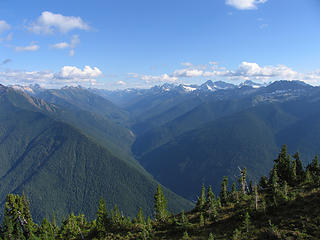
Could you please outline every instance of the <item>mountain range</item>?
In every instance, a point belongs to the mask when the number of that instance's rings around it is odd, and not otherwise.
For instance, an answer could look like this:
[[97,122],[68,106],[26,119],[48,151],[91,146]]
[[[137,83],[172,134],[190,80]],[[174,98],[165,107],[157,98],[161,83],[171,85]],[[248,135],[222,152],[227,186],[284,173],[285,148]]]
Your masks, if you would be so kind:
[[[52,103],[17,90],[0,85],[0,158],[1,162],[0,175],[0,202],[3,207],[5,197],[10,193],[20,193],[24,192],[31,204],[33,217],[37,220],[50,216],[54,213],[58,220],[72,212],[85,213],[90,219],[95,216],[98,201],[100,197],[104,197],[109,209],[116,203],[122,211],[132,216],[136,215],[139,207],[143,207],[149,216],[153,214],[153,194],[158,184],[140,165],[137,161],[129,157],[128,146],[132,138],[130,132],[119,120],[119,116],[123,117],[121,109],[117,112],[115,107],[107,101],[85,90],[81,92],[74,89],[50,90],[41,93],[47,100],[51,99]],[[192,207],[191,203],[175,194],[166,188],[166,193],[172,201],[170,207],[173,212]],[[89,99],[95,103],[99,100],[103,102],[100,113],[97,112],[98,103],[92,109],[84,104]],[[64,102],[59,98],[66,95]],[[118,121],[111,121],[114,116]],[[113,148],[117,143],[121,146]],[[116,114],[112,115],[111,108]],[[108,145],[111,141],[115,145]],[[94,125],[91,130],[90,124]],[[107,107],[108,111],[102,109]],[[88,104],[93,104],[89,100]]]
[[[240,168],[246,167],[251,180],[256,181],[260,176],[265,175],[273,162],[269,161],[283,144],[287,144],[291,153],[298,151],[308,163],[320,149],[320,107],[320,88],[312,86],[300,81],[278,81],[267,84],[260,84],[249,81],[236,85],[220,81],[214,82],[208,81],[200,85],[166,84],[146,89],[131,89],[111,91],[99,89],[78,87],[65,87],[61,89],[43,89],[38,86],[13,86],[10,90],[44,104],[40,109],[46,109],[45,116],[57,122],[66,124],[81,133],[91,142],[109,151],[115,158],[147,177],[154,184],[158,181],[174,192],[192,201],[196,199],[201,184],[212,185],[215,192],[219,189],[223,176],[229,176],[231,181],[238,177]],[[190,203],[172,194],[172,197],[177,199],[175,207],[188,207]],[[132,184],[123,179],[123,185]],[[121,168],[112,173],[122,173]],[[149,172],[157,181],[151,179]],[[135,185],[144,184],[135,181]]]

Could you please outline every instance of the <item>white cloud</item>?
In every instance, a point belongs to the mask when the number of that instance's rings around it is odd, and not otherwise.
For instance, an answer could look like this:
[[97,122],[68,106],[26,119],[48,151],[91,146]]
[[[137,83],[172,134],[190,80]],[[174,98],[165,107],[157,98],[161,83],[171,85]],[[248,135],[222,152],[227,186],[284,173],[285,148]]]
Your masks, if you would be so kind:
[[15,49],[15,51],[20,52],[31,51],[35,51],[39,50],[40,46],[39,48],[39,45],[35,44],[31,44],[27,46],[17,46],[13,49]]
[[74,66],[63,66],[59,72],[55,73],[51,71],[21,71],[13,70],[0,72],[0,82],[4,84],[19,84],[24,85],[29,84],[33,84],[37,83],[45,87],[59,87],[67,85],[83,85],[92,86],[96,84],[97,78],[101,76],[102,72],[96,67],[85,66],[83,69],[78,68]]
[[184,62],[180,64],[183,66],[188,67],[193,67],[193,64],[189,62]]
[[267,0],[226,0],[226,4],[241,10],[244,10],[257,9],[257,5],[263,3],[267,2]]
[[297,78],[299,77],[299,73],[288,67],[283,65],[271,66],[260,67],[257,63],[242,62],[236,71],[232,71],[228,73],[228,75],[237,77],[241,77],[262,78],[266,78],[279,77],[283,79],[283,80],[288,79],[292,79]]
[[178,77],[197,77],[202,76],[203,72],[202,70],[194,69],[178,69],[180,70],[176,70],[173,72],[173,76]]
[[155,82],[153,83],[160,82],[176,82],[178,79],[178,77],[172,76],[170,76],[167,74],[166,73],[161,75],[142,75],[135,73],[128,73],[129,77],[136,78],[140,79],[146,82],[146,83],[150,83]]
[[75,52],[75,49],[80,42],[79,36],[77,35],[73,35],[70,41],[70,43],[64,42],[57,43],[50,46],[50,48],[57,49],[70,49],[69,52],[69,56],[74,56]]
[[10,29],[11,27],[6,21],[2,20],[0,20],[0,33],[1,33]]
[[54,44],[50,46],[51,48],[58,49],[65,49],[70,47],[70,44],[66,42],[59,42],[61,43]]
[[268,82],[278,80],[299,80],[307,82],[313,85],[320,84],[320,70],[307,73],[300,73],[289,67],[284,65],[275,65],[261,66],[257,63],[244,61],[235,69],[228,69],[225,67],[221,66],[216,62],[210,62],[206,65],[207,69],[203,70],[203,65],[183,64],[184,65],[191,66],[191,68],[181,69],[175,70],[171,73],[166,73],[159,75],[146,75],[134,73],[128,74],[134,78],[139,79],[147,83],[155,83],[159,84],[165,82],[183,82],[187,78],[191,79],[198,78],[227,81],[238,82],[246,80],[251,80],[259,82]]
[[44,11],[38,19],[34,22],[33,22],[27,27],[29,31],[31,31],[38,34],[51,34],[57,31],[61,32],[62,33],[66,33],[70,31],[75,29],[84,30],[89,30],[90,28],[88,24],[83,21],[80,17],[68,16],[64,16],[60,14],[56,14],[48,11]]
[[85,66],[82,70],[74,66],[64,66],[59,73],[55,74],[56,78],[61,79],[91,79],[96,78],[102,75],[102,73],[99,68],[96,67],[92,68],[89,66]]

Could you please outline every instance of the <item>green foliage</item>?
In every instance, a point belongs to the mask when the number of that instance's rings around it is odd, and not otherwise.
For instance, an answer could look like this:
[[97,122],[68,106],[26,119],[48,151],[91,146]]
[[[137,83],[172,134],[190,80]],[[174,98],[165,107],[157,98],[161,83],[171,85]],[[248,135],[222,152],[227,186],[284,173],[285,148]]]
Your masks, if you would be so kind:
[[214,240],[214,236],[213,233],[210,233],[208,237],[208,240]]
[[196,207],[200,210],[204,208],[206,201],[206,195],[204,183],[203,185],[202,183],[200,195],[198,198],[196,205]]
[[85,219],[84,215],[79,215],[77,216],[72,213],[70,214],[66,220],[63,221],[60,230],[58,234],[58,239],[83,239],[85,234],[89,229],[89,225]]
[[142,225],[144,226],[146,224],[142,208],[140,206],[138,213],[136,217],[136,221],[137,223]]
[[[139,207],[143,208],[146,215],[153,215],[153,197],[150,193],[156,189],[158,183],[135,161],[125,158],[117,157],[114,151],[102,144],[92,135],[86,135],[85,126],[75,127],[70,125],[68,119],[61,120],[57,117],[60,113],[73,112],[75,109],[67,109],[61,106],[51,105],[42,100],[34,98],[8,88],[0,97],[0,137],[1,141],[0,156],[0,176],[6,176],[1,179],[0,202],[3,208],[7,194],[14,192],[20,194],[24,191],[30,200],[32,215],[35,222],[41,223],[44,217],[54,211],[57,222],[60,223],[63,216],[69,215],[73,211],[76,215],[83,211],[90,220],[96,217],[98,200],[102,195],[107,203],[106,207],[111,208],[116,203],[126,215],[135,216]],[[188,210],[194,207],[192,203],[178,196],[164,187],[163,190],[169,200],[168,209],[176,213],[182,209]],[[84,112],[82,110],[74,114],[72,118],[81,121]],[[4,220],[4,213],[0,212],[0,219]],[[95,118],[100,119],[97,115],[90,114]],[[106,131],[100,128],[100,132]],[[90,115],[87,111],[85,116]],[[126,127],[125,131],[130,134]]]
[[205,221],[203,213],[200,213],[199,220],[199,225],[200,227],[204,227],[205,225]]
[[96,225],[97,231],[98,232],[101,234],[105,233],[110,226],[110,222],[108,218],[108,214],[105,202],[103,198],[101,197],[99,201],[99,205],[97,213],[96,221]]
[[296,174],[298,183],[299,182],[303,182],[305,177],[305,173],[303,169],[302,161],[301,161],[299,152],[296,152],[293,156],[295,162]]
[[244,169],[240,171],[240,176],[239,181],[241,188],[241,192],[242,194],[246,194],[247,180],[246,182],[247,170],[245,167]]
[[225,175],[221,184],[221,188],[220,195],[221,202],[222,204],[226,204],[228,200],[228,177],[226,176]]
[[243,221],[242,225],[243,223],[243,228],[248,234],[249,230],[251,224],[250,217],[248,212],[246,212],[244,217]]
[[167,199],[166,199],[160,185],[160,183],[157,188],[157,191],[154,196],[154,205],[155,219],[159,221],[165,221],[168,216],[167,203]]
[[[52,240],[58,239],[129,240],[143,239],[148,240],[173,239],[260,239],[286,239],[291,236],[296,236],[301,240],[316,239],[320,231],[318,226],[320,219],[318,215],[320,192],[317,184],[312,181],[308,184],[302,183],[291,187],[285,180],[277,188],[275,192],[270,189],[259,189],[254,183],[252,193],[241,199],[238,204],[227,204],[219,207],[219,198],[215,201],[208,200],[211,195],[209,187],[207,195],[207,202],[202,209],[196,208],[189,212],[182,211],[180,215],[172,216],[167,215],[164,220],[159,219],[151,220],[149,216],[145,224],[142,209],[140,208],[133,225],[131,218],[121,214],[119,207],[115,205],[108,215],[104,199],[100,198],[96,219],[89,223],[83,215],[70,214],[62,223],[60,227],[44,218],[40,226],[34,223],[31,216],[28,202],[24,195],[8,195],[7,199],[3,224],[0,228],[0,238],[8,239],[31,240],[45,239]],[[164,196],[160,186],[155,195],[155,206],[158,198],[163,200],[158,203],[163,202]],[[252,202],[259,203],[259,207],[252,209]],[[271,172],[270,178],[274,178],[274,172],[275,166]],[[316,166],[316,159],[310,165]],[[19,218],[26,224],[21,225]],[[267,225],[266,219],[270,219]],[[210,201],[210,206],[206,205]]]
[[211,185],[210,184],[207,191],[207,195],[206,204],[210,209],[214,203],[215,204],[216,201],[215,194],[213,193]]
[[232,240],[241,240],[242,238],[242,233],[240,229],[236,228],[234,231],[232,236]]
[[182,239],[185,240],[189,240],[190,239],[189,235],[187,231],[186,230],[183,234],[183,235]]

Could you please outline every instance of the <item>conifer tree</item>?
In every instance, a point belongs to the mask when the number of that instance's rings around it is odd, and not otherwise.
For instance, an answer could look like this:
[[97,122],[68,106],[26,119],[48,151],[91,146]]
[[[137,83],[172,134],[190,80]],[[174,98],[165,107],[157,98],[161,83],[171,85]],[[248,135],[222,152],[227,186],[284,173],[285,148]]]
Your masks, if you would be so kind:
[[243,227],[246,232],[249,232],[249,228],[251,223],[249,214],[248,213],[247,211],[244,217],[243,223]]
[[207,192],[207,198],[206,205],[209,206],[209,209],[216,200],[215,197],[215,194],[213,193],[211,185],[209,185]]
[[159,221],[163,221],[167,218],[168,214],[167,205],[167,201],[161,188],[160,184],[158,184],[157,191],[154,197],[154,203],[155,219]]
[[232,240],[241,240],[242,238],[242,234],[240,229],[236,228],[233,233]]
[[309,169],[306,170],[305,182],[308,183],[312,183],[313,180]]
[[231,196],[233,202],[236,202],[240,199],[237,199],[238,192],[237,191],[236,185],[235,181],[232,185]]
[[290,180],[291,180],[290,182],[293,187],[297,182],[297,164],[296,160],[294,160],[291,162],[290,171]]
[[258,187],[255,183],[254,186],[254,193],[255,207],[256,212],[258,209],[259,196]]
[[40,239],[49,240],[54,240],[55,238],[55,230],[52,224],[45,218],[44,218],[39,228],[37,235]]
[[302,161],[301,161],[299,152],[296,152],[293,156],[295,163],[296,167],[296,171],[297,179],[300,183],[301,182],[303,181],[305,177],[305,173],[303,168]]
[[290,181],[290,157],[287,153],[287,147],[288,146],[284,145],[283,146],[280,153],[279,152],[278,158],[274,160],[278,172],[277,172],[279,179],[279,180],[281,183],[285,181]]
[[136,221],[138,224],[145,225],[145,219],[144,217],[142,208],[140,206],[138,213],[136,217]]
[[242,194],[246,194],[246,180],[247,170],[245,167],[241,172],[240,170],[240,175],[241,173],[239,180],[239,181],[241,188],[241,192]]
[[259,187],[262,189],[265,189],[269,187],[268,184],[268,178],[266,176],[262,176],[260,179],[259,183]]
[[214,236],[213,233],[210,233],[208,239],[209,240],[214,240]]
[[190,239],[189,235],[187,231],[185,231],[182,238],[184,240],[189,240]]
[[278,191],[279,184],[279,180],[277,168],[278,167],[274,166],[271,173],[271,186],[274,193]]
[[103,198],[101,197],[99,201],[99,204],[97,214],[96,223],[97,231],[100,232],[104,232],[106,231],[109,224],[108,214],[105,202]]
[[288,198],[288,185],[286,181],[285,181],[283,185],[282,195],[285,201],[286,200],[287,202]]
[[184,210],[182,210],[181,215],[181,224],[184,228],[185,227],[189,224],[188,219],[185,215]]
[[146,227],[149,233],[151,233],[153,229],[152,225],[152,221],[150,217],[151,216],[148,216],[146,224]]
[[202,184],[200,196],[198,199],[196,206],[197,209],[202,210],[204,208],[206,201],[206,197],[205,188],[204,184]]
[[204,227],[205,223],[204,217],[202,212],[201,214],[200,212],[199,223],[200,227]]
[[111,211],[111,220],[113,225],[117,227],[122,224],[122,217],[119,209],[117,204],[115,204],[113,209]]
[[27,239],[31,237],[36,230],[36,226],[33,222],[30,211],[29,204],[24,194],[21,195],[21,197],[18,195],[10,194],[6,197],[5,206],[5,213],[4,218],[5,220],[4,225],[4,229],[7,229],[8,231],[12,231],[11,235],[17,239]]
[[312,161],[307,167],[307,171],[309,171],[311,176],[312,182],[316,182],[317,180],[320,176],[320,171],[319,158],[317,154]]
[[221,187],[220,196],[221,202],[222,204],[226,204],[228,200],[228,178],[226,175],[223,179],[222,184],[221,182]]

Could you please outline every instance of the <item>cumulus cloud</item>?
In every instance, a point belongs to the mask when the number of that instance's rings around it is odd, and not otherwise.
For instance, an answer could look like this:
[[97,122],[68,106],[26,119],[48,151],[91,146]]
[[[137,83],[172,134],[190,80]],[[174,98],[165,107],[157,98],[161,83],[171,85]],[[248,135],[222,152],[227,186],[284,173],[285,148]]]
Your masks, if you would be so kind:
[[172,76],[170,76],[167,74],[166,73],[161,75],[142,75],[134,73],[128,73],[129,77],[136,78],[140,79],[146,82],[146,83],[150,83],[163,82],[161,83],[168,82],[176,82],[178,79],[178,77]]
[[82,69],[78,68],[74,66],[63,66],[60,71],[55,73],[51,71],[21,71],[13,70],[0,72],[0,82],[7,84],[19,84],[23,85],[36,83],[46,87],[57,87],[67,85],[87,85],[92,86],[96,84],[97,80],[102,74],[101,70],[99,68],[95,67],[86,66]]
[[203,72],[202,70],[194,69],[178,69],[180,70],[176,70],[173,72],[173,76],[178,77],[197,77],[202,76]]
[[55,74],[56,78],[59,79],[92,79],[100,76],[102,73],[99,68],[95,67],[91,68],[90,66],[85,66],[82,71],[81,69],[74,66],[64,66],[61,70],[61,71]]
[[242,62],[236,71],[231,71],[226,74],[227,75],[236,77],[255,78],[265,78],[280,77],[284,79],[293,79],[299,77],[299,73],[290,68],[286,66],[282,65],[272,66],[268,66],[262,67],[255,63],[246,62]]
[[69,52],[69,56],[74,56],[75,52],[75,49],[80,42],[80,39],[78,35],[73,35],[70,41],[70,43],[64,42],[57,43],[50,46],[50,48],[57,49],[70,49]]
[[240,10],[246,10],[257,9],[257,5],[263,3],[267,2],[267,0],[226,0],[226,4],[236,8]]
[[314,85],[316,84],[320,84],[320,70],[307,73],[300,73],[289,67],[284,65],[276,65],[260,66],[258,63],[242,61],[236,69],[228,69],[225,67],[221,66],[216,62],[209,62],[206,69],[201,68],[205,65],[181,64],[187,68],[175,70],[171,73],[166,73],[159,75],[144,75],[135,73],[129,75],[132,77],[150,83],[177,82],[182,82],[187,79],[199,78],[217,80],[240,82],[246,80],[251,80],[259,82],[268,82],[276,80],[301,80]]
[[79,17],[69,16],[64,16],[60,14],[56,14],[48,11],[43,11],[36,21],[31,23],[27,28],[28,30],[33,32],[37,34],[51,34],[55,32],[67,33],[68,32],[75,29],[84,30],[88,30],[90,29],[89,25],[85,22]]
[[11,27],[6,21],[2,20],[0,20],[0,33],[1,33],[10,29]]
[[40,47],[38,46],[40,45],[34,44],[31,43],[30,45],[26,46],[17,46],[13,49],[15,49],[15,51],[20,52],[31,51],[35,51],[39,50]]

